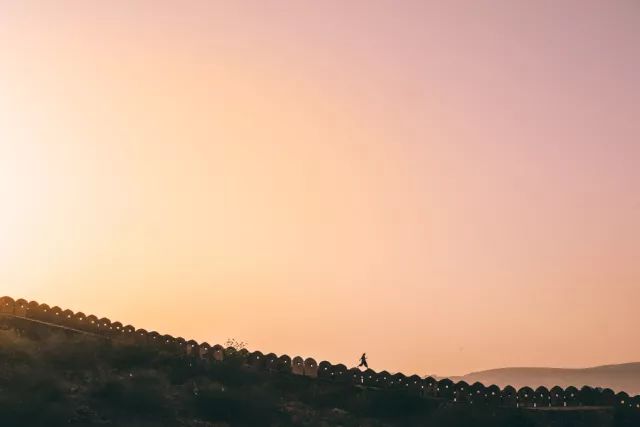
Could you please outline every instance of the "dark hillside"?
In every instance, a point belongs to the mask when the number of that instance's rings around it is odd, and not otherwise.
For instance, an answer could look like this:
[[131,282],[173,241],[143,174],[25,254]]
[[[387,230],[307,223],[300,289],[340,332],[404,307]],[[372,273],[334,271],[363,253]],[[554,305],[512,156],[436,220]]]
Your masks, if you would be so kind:
[[344,385],[328,384],[303,377],[255,371],[239,364],[239,360],[227,359],[219,364],[208,365],[146,347],[114,343],[85,336],[69,336],[54,334],[36,340],[14,336],[13,332],[3,331],[0,335],[0,418],[6,426],[116,425],[123,426],[304,425],[421,425],[428,420],[434,425],[444,425],[439,420],[447,420],[446,425],[462,425],[468,421],[478,425],[509,425],[518,415],[516,411],[505,411],[494,416],[440,407],[440,401],[419,399],[396,392],[378,392],[355,388],[346,391]]
[[[16,336],[12,330],[0,331],[0,419],[3,426],[19,427],[24,426],[102,425],[121,426],[336,426],[531,426],[538,425],[531,413],[513,408],[485,408],[456,405],[437,399],[419,397],[396,390],[379,390],[323,381],[295,375],[254,370],[243,364],[241,358],[229,358],[213,364],[147,347],[115,342],[83,335],[50,332],[34,338]],[[583,421],[575,426],[596,426],[582,416]],[[630,425],[623,416],[616,425]]]

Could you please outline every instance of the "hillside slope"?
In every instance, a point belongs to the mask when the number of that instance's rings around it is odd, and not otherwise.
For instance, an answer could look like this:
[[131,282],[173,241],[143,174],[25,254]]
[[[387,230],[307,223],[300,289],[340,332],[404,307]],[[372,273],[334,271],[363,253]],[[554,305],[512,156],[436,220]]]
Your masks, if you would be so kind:
[[441,399],[420,397],[397,390],[385,390],[340,384],[296,375],[253,370],[242,364],[241,359],[227,358],[220,363],[208,364],[152,348],[111,342],[84,335],[54,334],[36,339],[20,337],[9,331],[0,331],[0,425],[10,427],[100,426],[157,427],[299,426],[310,427],[348,426],[359,427],[425,426],[436,427],[560,427],[633,427],[638,425],[640,415],[633,411],[615,411],[611,409],[582,410],[578,408],[563,408],[559,411],[526,411],[515,408],[457,405]]
[[[226,358],[222,363],[208,364],[153,348],[116,343],[81,335],[54,334],[34,339],[0,330],[0,425],[10,427],[102,426],[147,427],[305,426],[353,426],[365,427],[406,426],[461,427],[471,425],[478,427],[534,426],[525,413],[514,408],[474,408],[451,405],[439,399],[426,399],[398,391],[376,390],[318,380],[296,375],[253,370],[242,364],[239,358]],[[583,427],[596,427],[595,423],[586,423]]]

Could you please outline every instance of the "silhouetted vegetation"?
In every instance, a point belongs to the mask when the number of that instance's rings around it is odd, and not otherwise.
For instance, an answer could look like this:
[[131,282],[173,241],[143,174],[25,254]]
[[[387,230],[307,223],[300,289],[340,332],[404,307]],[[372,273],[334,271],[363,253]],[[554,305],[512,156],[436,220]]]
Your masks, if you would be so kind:
[[[222,362],[208,362],[144,346],[111,342],[103,339],[54,333],[34,338],[18,337],[11,331],[1,331],[0,336],[0,425],[14,427],[28,426],[97,425],[128,426],[329,426],[333,425],[354,426],[534,426],[534,420],[523,411],[513,408],[483,408],[452,404],[443,400],[426,398],[400,391],[371,389],[300,376],[251,369],[243,364],[239,356],[226,359]],[[615,426],[634,425],[630,414],[616,413]],[[582,422],[569,425],[584,426],[595,425]]]

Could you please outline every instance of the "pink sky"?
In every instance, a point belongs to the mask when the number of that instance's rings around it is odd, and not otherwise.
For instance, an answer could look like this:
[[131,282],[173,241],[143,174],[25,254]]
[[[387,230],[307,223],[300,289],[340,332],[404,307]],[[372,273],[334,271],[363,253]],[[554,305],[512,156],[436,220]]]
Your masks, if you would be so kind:
[[636,328],[640,321],[640,70],[640,5],[636,0],[602,1],[185,1],[0,1],[0,293],[107,316],[136,326],[213,343],[234,337],[257,349],[351,364],[366,350],[374,369],[415,373],[457,374],[502,366],[578,367],[640,360]]

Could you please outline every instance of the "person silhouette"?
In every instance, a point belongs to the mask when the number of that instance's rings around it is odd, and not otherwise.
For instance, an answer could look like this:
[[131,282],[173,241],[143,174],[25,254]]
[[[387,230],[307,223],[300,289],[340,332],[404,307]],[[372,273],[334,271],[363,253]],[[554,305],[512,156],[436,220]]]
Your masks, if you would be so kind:
[[367,357],[366,358],[366,353],[363,353],[360,359],[360,363],[358,366],[358,368],[363,367],[368,368]]

